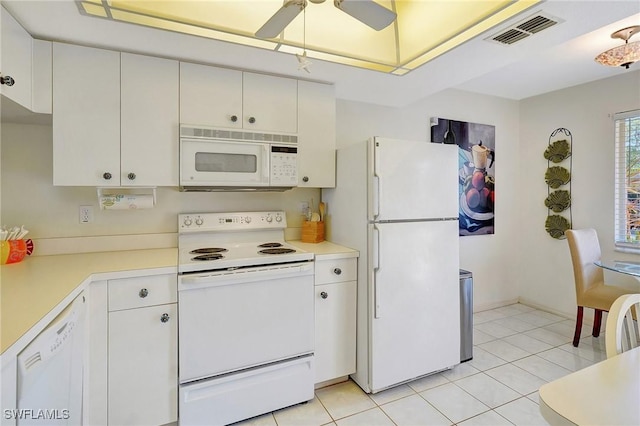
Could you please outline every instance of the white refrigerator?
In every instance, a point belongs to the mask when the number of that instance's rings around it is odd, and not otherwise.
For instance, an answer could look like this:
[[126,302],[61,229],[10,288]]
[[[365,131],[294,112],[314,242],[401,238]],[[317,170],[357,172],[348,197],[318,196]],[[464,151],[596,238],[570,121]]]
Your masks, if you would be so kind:
[[374,393],[431,373],[452,367],[460,362],[458,195],[457,182],[458,177],[457,146],[387,139],[376,137],[337,151],[337,187],[323,191],[323,200],[327,202],[329,237],[331,241],[359,250],[357,314],[357,371],[352,377],[365,391]]

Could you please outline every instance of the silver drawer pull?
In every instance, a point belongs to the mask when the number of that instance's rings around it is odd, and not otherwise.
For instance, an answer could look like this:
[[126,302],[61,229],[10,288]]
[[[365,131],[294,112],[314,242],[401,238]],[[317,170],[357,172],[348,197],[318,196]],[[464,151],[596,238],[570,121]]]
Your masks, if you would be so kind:
[[343,272],[342,271],[340,268],[336,268],[333,270],[334,274],[339,275]]
[[169,314],[165,313],[163,313],[160,319],[162,323],[164,323],[168,322],[170,318]]
[[323,291],[323,292],[320,293],[321,298],[323,299],[327,299],[328,297],[328,293]]
[[148,290],[146,288],[142,288],[139,292],[139,297],[144,298],[148,296]]

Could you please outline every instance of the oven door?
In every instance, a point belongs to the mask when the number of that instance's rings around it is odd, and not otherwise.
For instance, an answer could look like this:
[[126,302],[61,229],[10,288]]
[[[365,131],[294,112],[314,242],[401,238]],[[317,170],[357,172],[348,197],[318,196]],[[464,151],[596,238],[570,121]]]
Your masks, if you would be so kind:
[[215,139],[191,139],[183,138],[180,142],[180,185],[184,187],[226,187],[231,186],[252,187],[269,186],[269,160],[270,156],[268,144],[219,140]]
[[179,276],[179,347],[180,383],[188,382],[312,353],[314,348],[314,315],[313,262],[296,263],[245,268],[229,271],[217,271]]

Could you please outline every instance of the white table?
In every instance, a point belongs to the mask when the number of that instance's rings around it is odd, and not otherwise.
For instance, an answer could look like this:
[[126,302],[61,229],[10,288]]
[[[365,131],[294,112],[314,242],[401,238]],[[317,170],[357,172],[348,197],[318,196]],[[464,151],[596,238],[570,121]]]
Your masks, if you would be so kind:
[[573,373],[542,386],[539,390],[540,410],[544,418],[552,425],[593,425],[612,426],[631,425],[636,426],[640,425],[640,347],[638,347]]

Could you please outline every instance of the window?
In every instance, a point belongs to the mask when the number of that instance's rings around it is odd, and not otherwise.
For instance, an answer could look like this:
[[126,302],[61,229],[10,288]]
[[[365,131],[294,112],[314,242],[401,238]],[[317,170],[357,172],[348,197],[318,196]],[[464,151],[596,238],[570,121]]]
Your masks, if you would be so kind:
[[623,113],[615,114],[614,121],[616,149],[615,154],[615,171],[616,175],[615,202],[615,244],[617,248],[640,250],[640,109]]

